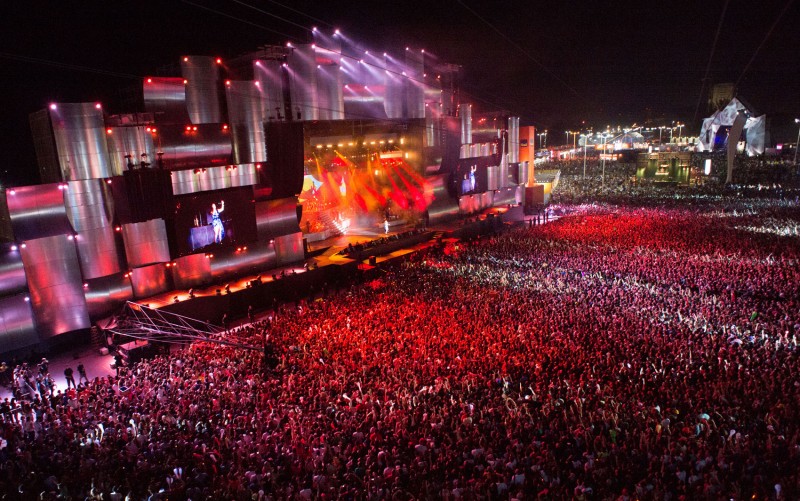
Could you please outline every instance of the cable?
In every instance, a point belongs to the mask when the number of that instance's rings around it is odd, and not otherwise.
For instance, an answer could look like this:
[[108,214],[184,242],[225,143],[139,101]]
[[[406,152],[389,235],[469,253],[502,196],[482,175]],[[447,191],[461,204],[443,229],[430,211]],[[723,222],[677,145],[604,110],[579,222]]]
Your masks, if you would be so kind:
[[278,34],[289,39],[293,38],[292,36],[276,30],[233,16],[220,11],[215,10],[193,2],[189,0],[181,0],[182,2],[196,7],[231,19],[259,28],[266,31]]
[[117,72],[84,66],[54,61],[22,55],[0,52],[0,57],[8,59],[44,65],[64,69],[87,72],[125,79],[141,79],[141,76],[125,73]]
[[784,8],[778,16],[757,48],[734,85],[734,88],[737,89],[740,82],[762,48],[785,13],[789,8],[793,4],[794,0],[788,0]]
[[311,31],[305,26],[294,22],[264,10],[248,4],[239,0],[230,0],[235,3],[246,7],[261,13],[275,18],[286,23],[300,28],[306,31]]
[[497,28],[491,23],[467,5],[461,0],[457,0],[457,2],[491,28],[505,40],[516,48],[532,61],[538,65],[548,74],[564,86],[577,97],[583,99],[587,99],[580,94],[571,86],[565,81],[554,73],[525,49]]
[[700,94],[699,94],[693,119],[693,123],[696,122],[699,109],[708,76],[718,40],[720,34],[724,19],[730,0],[726,0],[726,1],[721,14],[709,57],[707,65],[701,86]]

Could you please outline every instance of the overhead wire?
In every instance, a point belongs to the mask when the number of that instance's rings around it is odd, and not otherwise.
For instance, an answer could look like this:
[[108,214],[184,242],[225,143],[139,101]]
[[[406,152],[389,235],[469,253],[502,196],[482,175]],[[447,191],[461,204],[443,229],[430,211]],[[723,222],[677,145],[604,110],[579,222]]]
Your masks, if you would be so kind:
[[788,0],[783,9],[779,14],[769,29],[759,45],[753,54],[733,87],[737,89],[739,84],[754,61],[762,48],[767,41],[778,24],[788,9],[794,2],[794,0]]
[[713,58],[721,30],[725,16],[730,0],[726,0],[719,20],[715,36],[712,45],[704,76],[702,81],[701,88],[696,105],[693,120],[694,123],[697,119],[701,102],[710,70]]

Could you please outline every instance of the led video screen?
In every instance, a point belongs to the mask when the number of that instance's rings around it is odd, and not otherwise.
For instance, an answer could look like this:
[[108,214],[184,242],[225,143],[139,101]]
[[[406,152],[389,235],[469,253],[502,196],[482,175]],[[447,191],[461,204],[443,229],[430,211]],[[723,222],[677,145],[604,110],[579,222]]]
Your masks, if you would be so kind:
[[178,254],[182,255],[244,245],[255,241],[257,237],[255,211],[252,188],[246,187],[175,197],[175,209],[174,216],[175,240]]

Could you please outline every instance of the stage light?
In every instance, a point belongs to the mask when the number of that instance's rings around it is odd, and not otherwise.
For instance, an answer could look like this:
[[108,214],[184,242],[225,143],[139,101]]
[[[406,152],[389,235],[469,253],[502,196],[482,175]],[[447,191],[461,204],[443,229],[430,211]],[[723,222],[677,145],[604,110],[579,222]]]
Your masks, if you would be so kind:
[[189,60],[189,58],[188,57],[184,57],[183,60],[184,62],[188,62]]
[[24,300],[27,302],[31,301],[30,300],[30,297],[29,296],[25,296]]
[[123,229],[119,226],[116,226],[115,229],[115,231],[119,232]]
[[261,168],[261,164],[256,164],[255,168],[258,170],[262,169]]
[[188,84],[188,80],[186,79],[183,80],[184,85]]
[[254,84],[256,87],[260,87],[260,83],[259,81],[255,81]]
[[222,59],[221,58],[217,58],[216,61],[217,64],[221,64],[222,63]]
[[96,109],[101,109],[102,107],[100,103],[96,103],[95,106]]
[[198,127],[197,129],[197,126],[193,126],[192,129],[193,131],[197,131]]
[[68,240],[72,240],[74,239],[73,235],[68,235]]
[[421,53],[423,53],[424,55],[425,51],[424,49],[423,49],[421,49]]
[[186,126],[186,131],[191,131],[191,126]]
[[113,132],[111,128],[110,128],[106,130],[106,133],[109,135],[113,133],[111,132]]
[[149,78],[145,81],[148,83],[152,83],[152,78]]
[[387,57],[387,53],[385,51],[383,54],[384,57]]
[[222,128],[224,130],[228,130],[228,125],[226,124],[224,124]]
[[312,44],[311,47],[312,49],[316,49],[316,44]]
[[89,285],[88,283],[84,283],[83,286],[84,289],[88,289]]
[[337,28],[334,32],[334,36],[337,36],[341,34],[340,30],[338,29]]
[[287,48],[291,48],[293,47],[291,43],[292,42],[287,42],[286,45]]
[[288,64],[287,63],[283,63],[282,66],[282,67],[287,68],[288,68]]
[[312,32],[317,32],[317,30],[318,32],[317,27],[312,27]]
[[367,50],[365,50],[365,55],[369,55],[369,51]]
[[230,86],[231,85],[231,81],[230,80],[226,80],[225,83],[226,86]]
[[321,67],[322,66],[318,64],[317,67],[317,69],[320,69]]
[[405,48],[406,52],[407,51],[411,49],[408,47]]
[[55,110],[57,109],[57,105],[54,103],[49,105],[51,110]]
[[18,246],[16,245],[12,245],[11,248],[12,251],[16,251],[18,250]]
[[28,246],[24,243],[23,242],[20,246],[21,249],[24,249]]

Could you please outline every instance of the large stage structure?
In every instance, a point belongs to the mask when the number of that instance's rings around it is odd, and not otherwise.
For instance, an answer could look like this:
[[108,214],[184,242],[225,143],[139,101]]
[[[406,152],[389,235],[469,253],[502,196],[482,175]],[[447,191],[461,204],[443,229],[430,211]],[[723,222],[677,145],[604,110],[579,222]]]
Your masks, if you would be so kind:
[[0,195],[0,353],[65,344],[130,301],[136,301],[177,288],[206,286],[238,276],[252,274],[304,260],[304,244],[359,229],[368,229],[399,220],[414,225],[434,224],[499,204],[521,203],[529,173],[527,163],[519,160],[519,119],[505,112],[473,116],[472,104],[460,100],[458,89],[459,66],[441,63],[423,51],[406,48],[398,56],[368,52],[339,32],[326,34],[314,29],[312,43],[264,47],[229,61],[207,56],[182,56],[173,75],[143,77],[138,105],[125,114],[108,114],[101,103],[54,103],[30,116],[42,184],[4,189]]

